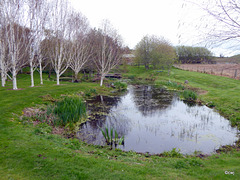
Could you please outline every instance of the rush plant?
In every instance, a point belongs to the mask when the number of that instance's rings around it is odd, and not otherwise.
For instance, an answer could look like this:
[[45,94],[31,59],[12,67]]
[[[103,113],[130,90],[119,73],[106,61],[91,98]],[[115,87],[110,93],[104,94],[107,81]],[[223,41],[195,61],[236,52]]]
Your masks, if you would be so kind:
[[[124,143],[124,136],[120,138],[118,138],[118,134],[117,131],[112,128],[109,129],[106,125],[105,128],[106,129],[101,129],[103,128],[99,127],[104,137],[107,144],[107,145],[111,145],[115,144],[115,146],[119,145],[123,145]],[[114,137],[113,135],[114,133]]]
[[56,102],[55,106],[53,110],[53,113],[59,117],[53,121],[55,125],[65,126],[69,123],[70,124],[75,123],[86,117],[86,106],[84,102],[81,98],[75,97],[65,97],[62,101]]

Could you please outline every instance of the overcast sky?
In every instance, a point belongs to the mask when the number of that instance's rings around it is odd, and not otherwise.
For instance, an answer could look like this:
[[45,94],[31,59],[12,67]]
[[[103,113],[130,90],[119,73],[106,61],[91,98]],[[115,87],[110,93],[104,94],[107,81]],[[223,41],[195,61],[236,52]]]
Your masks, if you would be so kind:
[[[184,0],[123,0],[119,1],[109,0],[70,0],[73,7],[83,13],[89,20],[91,27],[98,27],[103,19],[108,19],[117,30],[122,37],[125,45],[129,46],[130,48],[134,48],[137,43],[141,40],[144,35],[153,35],[162,36],[171,42],[173,46],[180,45],[189,45],[198,46],[198,40],[196,37],[200,37],[200,31],[197,31],[194,27],[194,23],[196,23],[204,13],[196,7],[189,5],[182,7]],[[237,53],[236,51],[217,48],[213,48],[211,49],[218,57],[221,53],[226,56],[233,55]],[[182,38],[178,38],[180,34]]]

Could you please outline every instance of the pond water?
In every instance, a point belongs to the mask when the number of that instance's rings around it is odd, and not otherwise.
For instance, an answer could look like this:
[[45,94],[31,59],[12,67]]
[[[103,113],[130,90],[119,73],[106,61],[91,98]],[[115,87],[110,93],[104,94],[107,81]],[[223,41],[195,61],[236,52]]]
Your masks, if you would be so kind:
[[81,126],[79,131],[77,134],[78,138],[88,143],[99,145],[106,145],[105,140],[99,127],[104,128],[106,126],[112,128],[118,132],[119,136],[125,136],[125,143],[116,147],[126,151],[133,151],[145,153],[156,154],[166,151],[170,151],[174,148],[179,149],[182,154],[191,154],[197,151],[206,154],[212,153],[222,145],[229,145],[234,143],[238,138],[238,129],[231,127],[229,121],[221,116],[212,109],[205,106],[187,104],[178,98],[178,95],[174,92],[152,86],[143,85],[139,86],[135,86],[129,85],[128,92],[121,96],[117,97],[98,96],[88,101],[89,106],[90,120]]

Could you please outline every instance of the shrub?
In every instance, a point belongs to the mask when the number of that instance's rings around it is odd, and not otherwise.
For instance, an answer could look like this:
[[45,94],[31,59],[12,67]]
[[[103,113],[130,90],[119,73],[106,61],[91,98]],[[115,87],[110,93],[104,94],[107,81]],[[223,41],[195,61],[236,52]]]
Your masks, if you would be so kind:
[[197,100],[197,95],[194,91],[188,90],[184,90],[183,95],[184,100],[190,101],[194,101]]
[[175,82],[167,81],[169,82],[164,83],[165,85],[171,87],[175,89],[184,90],[185,88],[183,85],[179,84],[178,84]]
[[174,157],[181,158],[184,156],[180,153],[180,149],[178,150],[175,149],[177,148],[174,148],[170,151],[166,151],[168,152],[164,151],[161,155],[164,157]]
[[118,82],[114,82],[113,85],[114,85],[117,90],[118,88],[118,91],[123,91],[127,89],[127,84],[123,82],[117,81]]
[[86,106],[82,99],[77,97],[65,97],[63,100],[55,103],[55,106],[52,112],[58,116],[58,118],[54,120],[54,124],[57,125],[64,126],[70,123],[70,124],[78,122],[81,118],[85,118],[86,116]]

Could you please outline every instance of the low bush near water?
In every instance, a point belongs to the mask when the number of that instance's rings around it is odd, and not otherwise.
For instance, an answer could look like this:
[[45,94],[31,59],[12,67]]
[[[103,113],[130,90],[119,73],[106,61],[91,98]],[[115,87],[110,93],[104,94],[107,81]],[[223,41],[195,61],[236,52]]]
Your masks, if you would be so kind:
[[174,148],[170,151],[164,151],[161,155],[161,156],[166,157],[174,157],[181,158],[184,156],[180,153],[180,149],[178,150],[175,149],[177,148]]
[[117,81],[118,82],[114,82],[114,85],[117,90],[118,88],[118,91],[123,91],[127,89],[127,84],[123,82]]
[[197,99],[197,95],[194,91],[188,90],[184,90],[183,94],[183,98],[188,101],[196,101]]
[[184,90],[185,88],[183,85],[179,84],[178,84],[175,82],[167,81],[169,82],[163,82],[162,84],[172,88],[180,90]]

